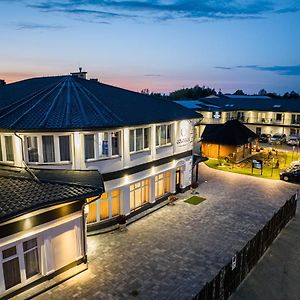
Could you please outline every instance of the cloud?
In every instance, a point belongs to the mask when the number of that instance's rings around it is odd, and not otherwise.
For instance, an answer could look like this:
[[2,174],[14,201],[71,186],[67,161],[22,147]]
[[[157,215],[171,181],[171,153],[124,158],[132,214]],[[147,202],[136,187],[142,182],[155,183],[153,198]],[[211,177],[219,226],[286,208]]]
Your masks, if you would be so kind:
[[19,23],[15,26],[17,26],[17,30],[57,30],[66,28],[65,26],[57,25],[44,24],[32,23]]
[[148,77],[159,77],[162,75],[158,74],[146,74],[143,76]]
[[229,0],[225,1],[217,0],[152,0],[137,0],[133,1],[123,0],[69,0],[67,1],[58,0],[54,1],[42,1],[35,4],[27,5],[32,8],[38,9],[44,12],[56,12],[75,15],[88,15],[95,18],[108,18],[113,19],[117,18],[146,19],[153,19],[161,21],[166,21],[176,19],[189,19],[197,21],[216,20],[251,19],[264,18],[266,14],[275,13],[287,13],[299,11],[300,7],[297,6],[289,0],[287,4],[283,5],[278,4],[278,1],[272,0]]
[[225,70],[245,69],[249,69],[259,71],[266,71],[275,73],[280,75],[291,76],[300,76],[300,65],[284,66],[277,66],[279,65],[272,66],[268,66],[250,65],[241,65],[237,66],[231,67],[218,66],[214,68]]

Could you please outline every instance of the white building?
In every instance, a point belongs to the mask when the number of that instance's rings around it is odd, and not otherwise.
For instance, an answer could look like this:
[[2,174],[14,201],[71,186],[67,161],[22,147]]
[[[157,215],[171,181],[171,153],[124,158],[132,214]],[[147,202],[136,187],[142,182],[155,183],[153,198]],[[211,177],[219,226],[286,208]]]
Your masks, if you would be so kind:
[[131,216],[154,205],[169,195],[190,188],[192,177],[193,122],[199,115],[171,101],[159,99],[103,84],[93,80],[86,80],[74,72],[73,76],[66,76],[35,78],[6,85],[0,86],[0,160],[4,164],[15,166],[24,166],[24,162],[33,169],[99,170],[103,177],[106,191],[99,200],[88,206],[88,231],[116,223],[116,216],[121,215]]
[[[103,190],[103,183],[100,174],[96,171],[51,171],[27,172],[25,169],[1,166],[0,171],[0,294],[1,299],[11,298],[24,289],[42,282],[68,269],[81,264],[86,263],[86,233],[84,217],[84,208],[87,203],[88,199],[99,198]],[[86,178],[90,179],[88,185]]]
[[207,124],[224,124],[227,120],[237,119],[244,124],[251,130],[255,132],[259,135],[262,133],[267,134],[274,134],[278,133],[288,135],[300,135],[300,110],[299,99],[274,99],[267,96],[258,96],[222,95],[216,96],[211,96],[197,100],[189,100],[175,101],[178,103],[191,110],[196,111],[202,115],[201,121],[196,129],[196,138],[200,138],[204,129]]

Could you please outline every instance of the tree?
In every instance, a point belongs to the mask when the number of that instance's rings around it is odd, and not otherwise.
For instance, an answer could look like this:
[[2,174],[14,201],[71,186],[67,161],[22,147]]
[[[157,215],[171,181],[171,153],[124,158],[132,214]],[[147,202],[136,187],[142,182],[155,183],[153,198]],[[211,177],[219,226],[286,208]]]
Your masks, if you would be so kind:
[[196,100],[200,98],[206,97],[212,95],[216,95],[216,91],[215,90],[205,86],[199,87],[201,86],[197,85],[191,88],[186,88],[180,89],[170,93],[169,97],[172,99],[176,100],[183,99],[191,99]]
[[246,94],[242,91],[244,90],[238,90],[240,89],[236,90],[234,94],[232,95],[244,95]]
[[141,90],[141,94],[147,94],[148,96],[149,92],[149,89],[146,88]]
[[266,96],[267,95],[267,91],[265,89],[261,89],[258,93],[259,96]]

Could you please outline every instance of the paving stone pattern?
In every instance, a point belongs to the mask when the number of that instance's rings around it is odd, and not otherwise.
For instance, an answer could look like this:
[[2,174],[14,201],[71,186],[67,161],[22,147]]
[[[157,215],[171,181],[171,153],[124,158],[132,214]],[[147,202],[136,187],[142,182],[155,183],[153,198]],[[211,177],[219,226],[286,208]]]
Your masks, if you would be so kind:
[[199,292],[205,282],[211,280],[216,274],[231,258],[235,252],[240,250],[272,216],[295,192],[298,186],[278,181],[257,178],[214,170],[203,165],[199,168],[200,176],[199,195],[207,199],[199,205],[192,205],[182,201],[190,195],[190,191],[180,195],[180,200],[173,206],[166,206],[129,226],[126,232],[115,231],[111,233],[88,237],[89,253],[89,270],[82,273],[36,298],[37,299],[103,299],[108,300],[131,299],[190,299]]

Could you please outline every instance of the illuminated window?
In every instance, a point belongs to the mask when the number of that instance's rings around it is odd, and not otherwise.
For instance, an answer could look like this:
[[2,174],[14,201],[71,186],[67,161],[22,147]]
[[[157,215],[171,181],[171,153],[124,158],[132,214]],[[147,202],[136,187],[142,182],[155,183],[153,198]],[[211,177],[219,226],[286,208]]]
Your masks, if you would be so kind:
[[172,125],[170,124],[166,124],[168,125],[160,125],[156,126],[156,146],[158,146],[171,145],[172,143],[171,135],[172,131]]
[[120,190],[114,190],[110,192],[103,193],[100,199],[95,201],[88,205],[89,209],[88,210],[87,223],[93,223],[103,221],[119,215],[120,213],[120,197],[121,195]]
[[171,189],[171,174],[170,172],[166,172],[155,176],[155,198],[158,198],[168,193],[170,193]]
[[133,211],[141,207],[145,204],[149,202],[149,180],[147,179],[148,180],[144,180],[131,185],[130,186],[130,210]]
[[150,128],[139,128],[135,129],[131,129],[130,132],[130,152],[135,152],[149,149],[150,145],[149,146],[150,136]]

